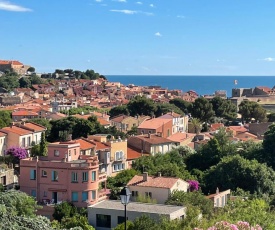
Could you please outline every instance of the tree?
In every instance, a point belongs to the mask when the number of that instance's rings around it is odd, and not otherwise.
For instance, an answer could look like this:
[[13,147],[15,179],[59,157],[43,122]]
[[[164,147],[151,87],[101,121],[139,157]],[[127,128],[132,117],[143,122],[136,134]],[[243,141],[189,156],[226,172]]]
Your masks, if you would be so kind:
[[121,115],[123,114],[128,116],[129,115],[129,111],[127,107],[127,105],[121,105],[114,107],[110,109],[109,114],[111,118],[112,118],[116,116]]
[[77,214],[77,208],[71,203],[67,202],[63,202],[59,204],[56,204],[54,208],[53,218],[58,221],[59,221],[60,223],[63,218],[67,218],[72,217]]
[[12,163],[15,164],[19,164],[20,160],[26,158],[28,155],[28,153],[26,149],[19,147],[10,147],[8,150],[7,148],[6,155],[10,155],[12,158]]
[[266,110],[256,102],[252,101],[242,101],[239,106],[239,112],[242,116],[242,120],[248,122],[252,120],[253,118],[257,121],[262,122],[266,120]]
[[12,123],[11,112],[11,111],[4,110],[0,110],[0,128],[6,127],[8,126]]
[[89,223],[87,217],[79,215],[80,214],[75,214],[74,216],[70,217],[66,217],[62,218],[61,223],[61,225],[60,223],[62,230],[63,228],[67,229],[71,229],[75,227],[79,227],[83,230],[94,230],[94,229]]
[[220,97],[214,97],[214,98],[210,100],[210,102],[212,105],[215,112],[215,114],[217,117],[221,117],[230,120],[235,119],[237,116],[237,107],[229,100],[224,99]]
[[184,114],[178,107],[173,104],[165,103],[158,103],[156,104],[157,110],[156,108],[155,116],[157,117],[170,112],[174,112],[180,114],[180,115],[184,115]]
[[275,113],[271,113],[267,115],[268,121],[269,122],[274,122],[275,120]]
[[213,202],[205,197],[202,193],[198,191],[192,192],[188,192],[180,191],[176,190],[171,194],[165,204],[170,205],[185,206],[189,207],[190,206],[194,206],[199,207],[200,211],[201,209],[202,214],[209,215],[209,216],[212,214],[213,210]]
[[10,75],[12,76],[6,75],[4,75],[0,77],[0,87],[2,87],[9,91],[11,91],[15,88],[19,88],[20,85],[19,82],[18,76]]
[[198,98],[194,101],[193,106],[191,113],[193,117],[197,118],[202,121],[205,122],[207,122],[214,118],[215,113],[213,110],[212,105],[208,100],[202,97],[201,97],[199,98]]
[[189,124],[190,124],[189,131],[189,132],[193,132],[197,134],[198,134],[200,133],[202,129],[202,125],[199,119],[195,118],[192,118]]
[[31,82],[28,77],[21,77],[19,80],[20,88],[27,88],[31,87]]
[[27,73],[28,72],[34,73],[35,72],[35,68],[34,67],[30,67],[27,69]]
[[275,131],[275,124],[273,124],[268,128],[267,132],[264,135],[263,145],[262,157],[263,161],[267,163],[268,165],[272,166],[275,171],[275,168]]
[[30,81],[32,85],[35,84],[43,84],[44,83],[44,79],[43,79],[35,74],[32,74],[29,78]]
[[250,161],[243,158],[239,155],[231,156],[225,157],[216,165],[210,168],[206,173],[204,180],[204,187],[203,189],[205,193],[212,192],[216,191],[217,186],[221,191],[228,189],[236,190],[238,188],[248,191],[252,194],[255,193],[261,195],[266,194],[270,195],[275,193],[275,172],[264,164],[262,164],[255,160]]
[[41,135],[41,140],[39,146],[39,148],[41,156],[47,156],[47,145],[45,137],[45,133],[43,131]]
[[49,120],[42,118],[33,118],[35,119],[31,119],[30,122],[32,122],[36,124],[44,126],[46,129],[45,133],[45,137],[47,140],[51,132],[52,125]]
[[192,108],[192,103],[186,101],[180,98],[176,98],[169,101],[170,104],[173,104],[179,108],[183,113],[187,114],[191,112]]
[[142,115],[150,116],[155,114],[156,110],[157,110],[156,105],[153,101],[152,99],[148,99],[144,96],[136,96],[128,103],[127,107],[129,111],[131,116]]

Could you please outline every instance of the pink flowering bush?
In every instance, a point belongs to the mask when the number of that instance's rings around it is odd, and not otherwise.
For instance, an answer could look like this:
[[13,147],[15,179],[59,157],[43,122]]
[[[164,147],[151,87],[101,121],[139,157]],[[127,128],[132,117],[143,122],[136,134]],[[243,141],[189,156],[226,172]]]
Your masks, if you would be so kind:
[[[221,222],[217,222],[214,226],[208,228],[207,230],[262,230],[261,226],[257,225],[253,227],[254,226],[249,226],[251,225],[247,222],[242,221],[238,221],[236,224],[232,224],[226,221],[219,221]],[[199,228],[198,228],[194,228],[194,230],[204,230]]]
[[18,164],[20,161],[20,159],[24,159],[25,158],[28,156],[28,153],[26,149],[19,147],[13,147],[9,148],[6,152],[6,155],[9,155],[13,157],[13,162],[14,164]]
[[188,181],[189,185],[189,189],[191,192],[196,191],[200,190],[199,189],[199,182],[195,180],[190,180]]

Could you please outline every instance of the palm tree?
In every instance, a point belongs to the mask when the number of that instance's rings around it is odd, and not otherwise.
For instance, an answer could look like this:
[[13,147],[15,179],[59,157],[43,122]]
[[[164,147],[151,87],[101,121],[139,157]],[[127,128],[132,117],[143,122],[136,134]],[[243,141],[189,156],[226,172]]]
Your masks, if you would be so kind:
[[190,123],[190,128],[197,134],[199,134],[202,128],[202,126],[200,120],[196,118],[193,118]]

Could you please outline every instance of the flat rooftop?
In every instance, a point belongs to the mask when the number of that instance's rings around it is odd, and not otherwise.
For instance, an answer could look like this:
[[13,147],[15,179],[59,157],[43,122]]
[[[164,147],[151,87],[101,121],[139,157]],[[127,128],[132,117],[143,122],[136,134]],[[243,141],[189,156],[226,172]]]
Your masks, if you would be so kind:
[[[145,203],[135,202],[130,202],[127,206],[127,211],[130,212],[134,212],[153,213],[164,215],[170,214],[172,213],[185,208],[184,206],[176,206],[172,205],[156,204]],[[100,202],[93,205],[90,205],[88,208],[106,209],[111,210],[119,210],[124,211],[124,205],[120,203],[122,202],[119,200],[105,200]]]

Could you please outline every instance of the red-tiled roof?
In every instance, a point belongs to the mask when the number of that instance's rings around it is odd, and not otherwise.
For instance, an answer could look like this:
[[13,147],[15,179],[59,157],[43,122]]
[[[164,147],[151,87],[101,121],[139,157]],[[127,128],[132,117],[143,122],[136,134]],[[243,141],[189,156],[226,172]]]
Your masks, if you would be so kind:
[[21,128],[14,126],[11,127],[5,127],[0,130],[1,131],[7,133],[5,132],[9,133],[9,132],[17,134],[21,136],[24,135],[30,134],[33,132],[22,128]]
[[83,139],[83,138],[79,139],[74,140],[80,144],[80,149],[83,150],[91,149],[97,146],[96,145],[96,144],[91,141]]
[[130,147],[128,147],[127,150],[127,160],[131,160],[136,159],[142,156],[143,154],[141,152],[137,151]]
[[134,186],[147,187],[166,188],[168,189],[172,188],[179,179],[180,178],[166,177],[154,177],[148,176],[147,181],[145,181],[143,180],[143,176],[135,175],[128,183],[127,185],[130,186],[130,185]]
[[0,132],[0,137],[3,137],[7,135],[6,133]]
[[16,111],[12,112],[12,116],[38,116],[38,114],[34,112],[26,110],[18,110],[20,111]]
[[168,139],[175,142],[181,142],[187,139],[188,138],[192,138],[197,134],[187,133],[182,133],[178,132],[166,138]]
[[150,137],[147,135],[145,135],[133,136],[129,138],[129,143],[131,139],[132,140],[140,139],[146,142],[154,145],[159,144],[166,143],[170,143],[174,142],[166,138],[158,136],[159,135],[151,134]]
[[25,128],[33,130],[35,132],[42,132],[46,130],[46,127],[43,126],[38,124],[27,122],[29,123],[26,123],[22,124],[22,128]]
[[111,147],[106,144],[95,140],[93,140],[96,144],[96,150],[100,150],[109,148]]
[[167,123],[171,121],[168,119],[157,118],[153,118],[153,119],[143,121],[138,127],[138,128],[143,129],[156,129],[162,126],[162,125]]

